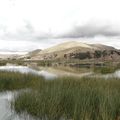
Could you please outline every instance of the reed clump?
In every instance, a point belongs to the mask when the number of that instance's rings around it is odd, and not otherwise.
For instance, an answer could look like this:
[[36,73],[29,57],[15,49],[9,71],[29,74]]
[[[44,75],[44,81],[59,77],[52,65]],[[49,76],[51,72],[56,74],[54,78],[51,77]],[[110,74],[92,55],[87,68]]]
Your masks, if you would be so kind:
[[105,78],[87,78],[89,77],[81,78],[75,78],[66,77],[62,78],[57,78],[53,80],[48,81],[44,80],[45,81],[34,82],[33,86],[31,86],[32,90],[32,91],[28,92],[24,92],[20,94],[16,97],[14,102],[12,104],[17,113],[27,112],[32,115],[35,116],[41,120],[62,120],[60,119],[67,120],[113,120],[118,119],[116,118],[120,116],[120,79],[116,78],[111,78],[108,80],[103,79]]

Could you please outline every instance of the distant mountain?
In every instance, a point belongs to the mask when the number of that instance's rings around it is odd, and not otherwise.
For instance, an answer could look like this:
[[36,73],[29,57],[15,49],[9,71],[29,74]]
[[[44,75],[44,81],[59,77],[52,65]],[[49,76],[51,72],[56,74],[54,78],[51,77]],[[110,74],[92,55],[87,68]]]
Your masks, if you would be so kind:
[[14,54],[0,54],[0,60],[8,60],[12,59],[16,59],[21,55]]
[[80,60],[89,59],[95,59],[114,60],[114,59],[118,60],[120,56],[120,51],[110,46],[108,46],[100,44],[89,44],[78,42],[74,42],[75,41],[71,42],[66,42],[52,47],[44,50],[37,50],[37,53],[33,54],[31,55],[33,56],[30,56],[32,60],[47,60],[62,59],[62,60],[65,59],[82,59]]
[[50,48],[48,48],[44,50],[36,50],[32,52],[31,52],[28,54],[31,60],[55,60],[60,59],[58,60],[71,59],[75,59],[84,60],[88,59],[88,60],[92,59],[101,60],[120,60],[120,51],[116,49],[113,47],[100,44],[89,44],[78,42],[73,41],[71,42],[67,42],[60,44],[57,45]]
[[37,49],[28,53],[31,57],[36,55],[39,54],[40,50],[41,52],[41,49]]
[[100,44],[89,44],[78,42],[73,41],[69,42],[65,42],[49,48],[43,50],[39,49],[32,51],[25,55],[21,55],[15,54],[14,55],[8,54],[0,54],[0,60],[17,60],[15,59],[24,60],[63,60],[61,61],[68,60],[88,60],[103,61],[120,61],[120,50],[116,49],[113,47]]

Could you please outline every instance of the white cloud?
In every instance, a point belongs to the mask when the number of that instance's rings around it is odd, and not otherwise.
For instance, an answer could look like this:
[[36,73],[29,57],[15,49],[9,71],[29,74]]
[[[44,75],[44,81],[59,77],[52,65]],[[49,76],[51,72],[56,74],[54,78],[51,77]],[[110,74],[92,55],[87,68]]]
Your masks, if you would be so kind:
[[[112,28],[114,25],[114,30],[118,35],[120,31],[120,18],[119,13],[120,9],[119,4],[120,6],[120,1],[118,0],[0,0],[0,50],[13,50],[17,51],[18,49],[21,51],[26,50],[30,50],[38,48],[45,48],[47,47],[65,40],[66,39],[53,39],[57,36],[63,35],[65,33],[69,32],[75,26],[80,26],[78,27],[84,26],[89,23],[90,24],[95,24],[103,25],[103,29],[104,29],[104,25],[110,25],[109,30],[106,31],[108,35],[108,31],[112,34],[113,30]],[[119,43],[119,38],[109,38],[109,36],[106,37],[100,41],[99,41],[93,38],[92,42],[98,42],[112,45],[118,48],[120,48],[118,44]],[[91,41],[91,38],[90,38],[86,40],[82,40],[85,41]],[[102,39],[98,35],[98,39]],[[107,35],[102,32],[100,32],[104,35]],[[105,41],[107,40],[108,42]]]

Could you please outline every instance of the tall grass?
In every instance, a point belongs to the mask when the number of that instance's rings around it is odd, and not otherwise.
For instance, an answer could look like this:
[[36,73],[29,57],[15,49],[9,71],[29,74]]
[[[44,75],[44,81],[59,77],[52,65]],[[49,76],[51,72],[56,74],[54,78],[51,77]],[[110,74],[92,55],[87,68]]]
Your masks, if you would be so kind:
[[1,61],[0,59],[0,66],[6,65],[6,61]]
[[0,71],[0,91],[11,90],[16,90],[24,88],[31,88],[31,85],[32,87],[35,81],[36,81],[36,83],[45,79],[42,77],[31,74],[24,74],[17,72],[12,72]]
[[104,78],[91,78],[93,77],[87,78],[89,77],[81,78],[73,78],[67,77],[61,78],[57,78],[53,80],[45,80],[43,77],[37,76],[30,74],[23,74],[16,72],[7,72],[4,71],[0,72],[0,91],[11,90],[16,90],[25,88],[29,88],[32,90],[24,92],[23,92],[18,95],[12,103],[12,106],[18,114],[20,113],[27,112],[33,116],[34,116],[42,120],[75,120],[119,120],[118,117],[120,117],[120,79],[116,78],[111,78],[107,80],[104,80]]
[[105,74],[114,73],[117,69],[113,67],[107,67],[109,66],[105,67],[94,67],[94,72],[97,73]]
[[72,120],[117,120],[120,115],[120,79],[114,78],[108,79],[110,80],[106,80],[99,78],[79,78],[81,79],[73,78],[57,78],[57,79],[50,81],[44,81],[34,82],[34,84],[32,87],[33,91],[29,92],[26,92],[22,93],[16,97],[14,102],[12,104],[14,107],[17,113],[27,112],[32,115],[37,117],[42,120]]
[[120,64],[112,65],[113,64],[109,65],[99,67],[95,66],[94,65],[94,70],[92,70],[96,73],[106,74],[113,73],[118,70],[120,69]]

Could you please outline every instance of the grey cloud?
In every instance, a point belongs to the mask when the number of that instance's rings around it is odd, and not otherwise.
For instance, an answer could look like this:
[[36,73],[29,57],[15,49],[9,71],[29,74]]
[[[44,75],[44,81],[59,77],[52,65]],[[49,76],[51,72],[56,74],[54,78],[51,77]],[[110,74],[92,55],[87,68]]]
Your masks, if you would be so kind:
[[11,32],[8,28],[7,25],[5,31],[2,27],[0,30],[4,31],[3,32],[3,33],[4,34],[0,35],[0,39],[9,40],[16,40],[14,41],[21,40],[22,41],[31,39],[34,33],[34,27],[30,24],[32,23],[30,23],[26,21],[25,20],[25,25],[23,27]]
[[109,37],[116,37],[120,36],[120,28],[119,30],[114,27],[110,25],[101,25],[91,24],[87,24],[83,26],[76,26],[68,32],[60,36],[62,38],[80,38],[85,37],[89,38],[99,36],[99,35]]
[[29,21],[25,21],[25,26],[24,27],[27,31],[31,33],[34,32],[34,28],[30,22]]
[[13,33],[9,31],[6,30],[8,29],[4,27],[2,28],[1,26],[1,30],[3,30],[3,33],[6,33],[2,35],[4,36],[0,36],[0,38],[2,38],[8,40],[23,41],[40,42],[48,42],[48,39],[50,43],[50,39],[54,39],[71,38],[91,38],[102,35],[100,36],[113,37],[120,37],[120,29],[117,29],[120,27],[116,27],[111,25],[106,25],[94,24],[92,23],[81,26],[76,26],[74,27],[70,30],[63,34],[54,34],[49,32],[45,32],[35,31],[34,26],[32,26],[32,25],[29,21],[25,21],[24,20],[25,24],[22,28],[18,29],[15,33]]
[[18,41],[16,40],[20,41],[18,40],[25,41],[35,41],[33,42],[37,41],[41,41],[47,39],[45,40],[52,38],[54,38],[52,34],[47,32],[45,32],[35,31],[34,26],[32,26],[32,24],[28,21],[24,21],[25,25],[21,28],[18,29],[14,32],[9,31],[6,26],[6,29],[3,29],[3,27],[0,28],[0,33],[2,30],[2,34],[0,34],[0,39],[9,40],[13,40]]

